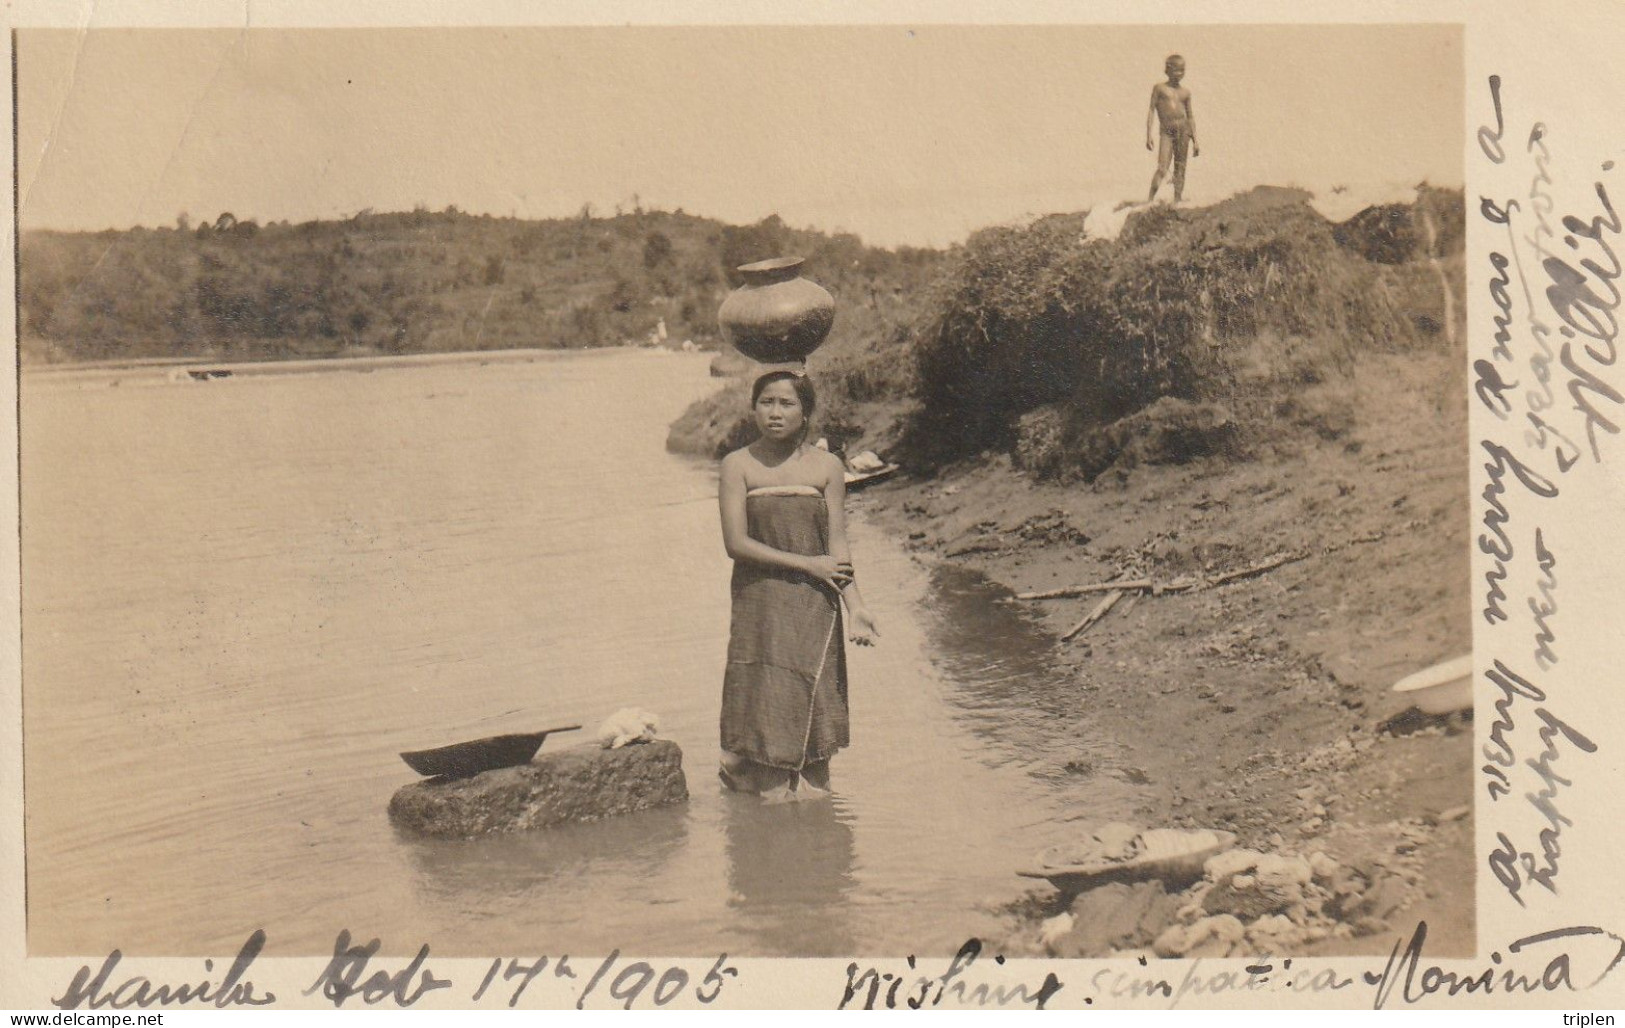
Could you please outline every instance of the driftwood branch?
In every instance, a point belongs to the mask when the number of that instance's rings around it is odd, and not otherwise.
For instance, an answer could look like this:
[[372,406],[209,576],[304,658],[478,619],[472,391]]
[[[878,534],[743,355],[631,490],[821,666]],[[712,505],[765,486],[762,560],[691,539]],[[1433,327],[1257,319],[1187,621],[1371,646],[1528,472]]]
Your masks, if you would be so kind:
[[[1275,556],[1245,567],[1210,577],[1184,578],[1160,584],[1148,579],[1121,580],[1016,594],[1015,600],[1043,600],[1073,598],[1096,593],[1148,592],[1158,595],[1208,588],[1255,576],[1316,555],[1314,551],[1295,551]],[[1326,555],[1356,544],[1375,542],[1385,537],[1385,533],[1378,532],[1350,539],[1341,544],[1323,549],[1318,553]],[[1099,618],[1091,615],[1074,633]]]
[[1123,595],[1124,591],[1112,591],[1082,620],[1061,637],[1062,642],[1068,641],[1080,634],[1107,614]]
[[1236,580],[1254,576],[1279,567],[1307,559],[1311,554],[1305,551],[1280,555],[1253,565],[1194,583],[1185,588],[1191,588],[1198,584],[1210,587]]
[[1042,600],[1072,598],[1095,593],[1110,592],[1116,590],[1136,591],[1154,588],[1154,583],[1146,579],[1120,580],[1081,586],[1066,587],[1049,590],[1016,594],[1013,598],[1017,600]]

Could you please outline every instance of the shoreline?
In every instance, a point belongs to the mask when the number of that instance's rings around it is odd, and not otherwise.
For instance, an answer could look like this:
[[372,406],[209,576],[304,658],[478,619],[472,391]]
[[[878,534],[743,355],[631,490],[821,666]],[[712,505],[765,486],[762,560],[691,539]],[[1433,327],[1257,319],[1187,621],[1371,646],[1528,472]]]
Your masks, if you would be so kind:
[[[1131,579],[1165,582],[1223,575],[1292,551],[1304,557],[1231,582],[1179,592],[1132,591],[1068,643],[1060,639],[1098,606],[1102,593],[1048,601],[1016,601],[1053,639],[1060,673],[1033,705],[1053,717],[1041,728],[1028,728],[1030,745],[1079,796],[1078,831],[1095,828],[1087,809],[1089,768],[1067,758],[1069,725],[1087,722],[1117,737],[1157,796],[1139,815],[1144,828],[1205,828],[1237,832],[1237,846],[1298,859],[1320,852],[1356,874],[1364,892],[1314,924],[1346,927],[1319,937],[1301,925],[1292,953],[1385,953],[1425,919],[1442,952],[1468,954],[1474,949],[1474,882],[1470,720],[1417,717],[1389,689],[1403,675],[1470,650],[1465,413],[1451,353],[1372,358],[1356,373],[1357,425],[1343,439],[1286,440],[1270,453],[1110,471],[1089,485],[1036,482],[1011,468],[1008,458],[983,456],[928,479],[893,480],[863,493],[865,510],[923,558],[973,569],[1014,593]],[[1094,890],[1073,903],[1041,883],[1012,915],[1008,951],[1082,957],[1149,950],[1152,914],[1135,930],[1107,923],[1152,902],[1122,885]]]
[[[20,365],[20,375],[30,377],[69,377],[113,372],[136,373],[147,371],[205,370],[216,369],[231,372],[230,377],[264,376],[301,374],[327,370],[373,370],[461,363],[528,363],[572,357],[599,357],[614,353],[643,352],[668,356],[686,354],[681,349],[638,346],[609,346],[577,348],[534,348],[456,351],[394,355],[340,356],[282,360],[228,361],[191,358],[155,358],[126,361],[100,361],[28,366]],[[693,351],[714,358],[714,351]]]

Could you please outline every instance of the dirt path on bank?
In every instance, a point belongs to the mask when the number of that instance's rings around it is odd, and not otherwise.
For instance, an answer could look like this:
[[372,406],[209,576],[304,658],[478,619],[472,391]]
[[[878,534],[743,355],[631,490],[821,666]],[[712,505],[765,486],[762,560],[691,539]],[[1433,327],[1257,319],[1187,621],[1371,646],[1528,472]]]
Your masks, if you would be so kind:
[[[1294,856],[1323,852],[1357,874],[1354,896],[1338,898],[1337,933],[1314,932],[1294,952],[1384,953],[1425,918],[1431,953],[1465,955],[1473,950],[1474,877],[1470,721],[1411,717],[1389,687],[1403,675],[1470,650],[1464,385],[1454,356],[1367,357],[1341,387],[1352,400],[1352,421],[1338,429],[1280,444],[1245,461],[1210,461],[1109,471],[1091,484],[1034,484],[998,458],[967,464],[927,481],[902,481],[877,487],[857,500],[923,555],[976,568],[1015,593],[1138,577],[1164,582],[1240,569],[1290,552],[1309,556],[1241,580],[1177,593],[1128,595],[1073,642],[1059,641],[1102,597],[1018,602],[1055,633],[1061,675],[1032,703],[1051,717],[1012,728],[1058,777],[1075,781],[1080,826],[1088,827],[1089,777],[1101,771],[1069,754],[1067,724],[1086,721],[1113,733],[1156,797],[1137,813],[1145,827],[1219,827],[1237,832],[1243,847]],[[1068,902],[1041,886],[1028,907],[1016,913],[1011,948],[1086,956],[1149,946],[1155,923],[1105,930],[1083,925],[1059,941],[1037,942],[1039,921],[1066,911]]]

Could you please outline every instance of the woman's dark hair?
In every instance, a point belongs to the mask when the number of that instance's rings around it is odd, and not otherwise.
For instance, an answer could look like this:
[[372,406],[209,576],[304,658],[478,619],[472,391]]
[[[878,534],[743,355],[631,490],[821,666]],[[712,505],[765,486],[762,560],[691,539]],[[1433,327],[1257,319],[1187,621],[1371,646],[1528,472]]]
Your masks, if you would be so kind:
[[810,420],[816,409],[816,394],[810,379],[804,375],[784,370],[779,370],[764,374],[756,379],[751,389],[751,405],[753,409],[767,386],[779,381],[789,381],[803,409],[804,416]]
[[762,375],[754,381],[751,391],[751,406],[753,410],[766,386],[781,381],[789,381],[801,405],[804,419],[801,436],[804,442],[810,426],[812,417],[816,410],[817,402],[816,394],[810,378],[802,374],[786,370],[777,370]]

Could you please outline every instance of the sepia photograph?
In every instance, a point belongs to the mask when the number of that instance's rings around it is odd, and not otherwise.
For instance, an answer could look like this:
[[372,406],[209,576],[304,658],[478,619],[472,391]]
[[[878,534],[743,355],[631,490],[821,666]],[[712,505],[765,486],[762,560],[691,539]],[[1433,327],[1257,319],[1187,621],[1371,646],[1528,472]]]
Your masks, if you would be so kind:
[[591,953],[633,937],[660,954],[715,947],[761,957],[952,951],[974,934],[1017,954],[1385,952],[1422,910],[1445,947],[1473,950],[1463,294],[1461,33],[1442,27],[639,29],[18,32],[23,677],[29,953],[232,953],[248,926],[267,930],[272,954],[320,955],[339,926],[457,954],[535,938]]
[[[1559,687],[1601,669],[1572,599],[1597,594],[1577,532],[1525,512],[1605,486],[1619,398],[1612,381],[1609,161],[1550,214],[1548,154],[1579,146],[1561,118],[1535,119],[1520,87],[1468,75],[1470,27],[1460,21],[981,23],[300,25],[21,23],[11,30],[14,160],[19,958],[47,971],[51,1006],[167,1006],[177,994],[249,1007],[285,960],[306,992],[275,978],[284,1005],[490,1005],[733,1005],[787,1004],[752,969],[821,970],[828,1006],[1041,1006],[1219,1000],[1217,969],[1296,959],[1330,973],[1322,1004],[1374,966],[1379,1005],[1410,991],[1423,960],[1482,963],[1572,935],[1624,943],[1606,921],[1511,941],[1506,917],[1585,907],[1557,882],[1564,849],[1592,875],[1600,818],[1581,810],[1611,749]],[[1473,256],[1487,231],[1513,256]]]
[[1432,26],[25,30],[16,33],[25,814],[29,953],[234,953],[249,929],[267,932],[267,955],[322,955],[338,928],[460,956],[547,939],[555,949],[781,957],[953,952],[973,936],[1006,954],[1068,957],[1384,953],[1423,916],[1436,950],[1474,951],[1460,28]]

